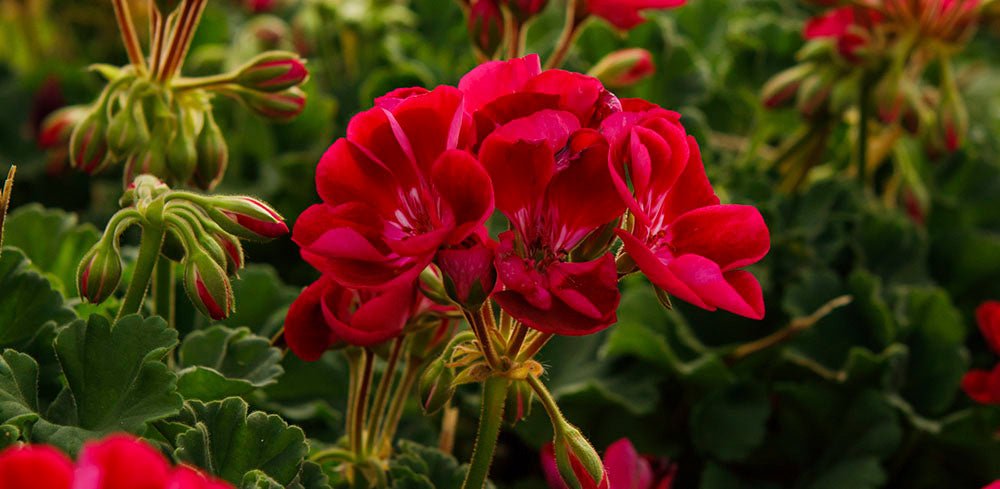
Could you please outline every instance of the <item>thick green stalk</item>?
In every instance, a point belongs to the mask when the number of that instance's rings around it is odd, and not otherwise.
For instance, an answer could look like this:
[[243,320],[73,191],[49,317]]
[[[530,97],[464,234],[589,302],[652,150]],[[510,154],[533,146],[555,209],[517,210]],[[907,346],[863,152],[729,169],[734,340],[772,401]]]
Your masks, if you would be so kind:
[[364,427],[373,375],[374,359],[374,352],[370,349],[364,348],[363,373],[360,379],[360,383],[359,390],[355,399],[356,403],[354,407],[354,416],[352,430],[352,436],[357,444],[355,448],[360,459],[364,458],[365,438]]
[[422,370],[422,363],[410,360],[407,364],[403,374],[403,378],[392,395],[388,410],[381,425],[377,438],[378,442],[377,449],[381,449],[384,445],[391,445],[403,413],[407,399]]
[[155,304],[155,313],[167,320],[169,327],[176,328],[176,306],[175,272],[172,261],[163,256],[160,256],[157,263],[155,273],[155,283],[153,291]]
[[165,237],[165,226],[161,223],[152,223],[147,221],[144,225],[137,259],[131,280],[116,318],[116,320],[126,315],[140,312],[144,300],[152,278],[153,273],[160,255],[160,251]]
[[396,369],[401,353],[404,340],[402,336],[395,339],[394,343],[378,386],[369,416],[366,429],[368,436],[368,451],[379,448],[373,444],[377,442],[376,434],[376,428],[382,420],[384,410],[392,383],[395,377]]
[[481,489],[485,486],[494,454],[498,437],[503,420],[503,413],[509,384],[509,380],[504,377],[492,377],[484,382],[483,387],[482,407],[476,441],[470,466],[462,488],[467,489]]

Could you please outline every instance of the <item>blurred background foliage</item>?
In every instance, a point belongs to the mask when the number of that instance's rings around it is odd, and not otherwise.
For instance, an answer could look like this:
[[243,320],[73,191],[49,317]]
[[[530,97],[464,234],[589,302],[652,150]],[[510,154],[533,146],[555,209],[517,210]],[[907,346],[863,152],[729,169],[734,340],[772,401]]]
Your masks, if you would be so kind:
[[[779,177],[771,166],[779,142],[801,124],[795,109],[765,111],[759,96],[764,81],[795,62],[803,21],[818,9],[794,0],[692,0],[682,9],[649,15],[650,21],[624,35],[595,22],[582,35],[564,67],[584,73],[607,53],[625,47],[640,46],[652,51],[657,73],[617,95],[641,97],[683,113],[685,125],[702,145],[707,172],[724,201],[759,206],[772,232],[772,252],[751,270],[762,280],[768,312],[763,322],[703,311],[677,302],[668,312],[642,280],[626,281],[619,324],[597,335],[554,340],[543,352],[549,383],[567,414],[600,447],[627,436],[641,452],[679,463],[678,488],[974,488],[1000,477],[1000,408],[973,404],[958,387],[969,367],[990,368],[994,362],[975,326],[972,311],[984,299],[1000,299],[1000,24],[989,17],[957,64],[972,123],[964,150],[931,160],[917,141],[907,140],[891,158],[911,169],[931,202],[924,211],[860,188],[849,172],[851,146],[846,131],[834,132],[829,149],[796,194],[775,191]],[[322,152],[343,133],[348,119],[386,91],[402,86],[452,84],[475,63],[460,7],[445,0],[278,0],[264,13],[239,0],[212,0],[197,34],[185,74],[214,73],[267,49],[293,49],[309,59],[308,107],[291,124],[273,124],[236,109],[232,100],[217,99],[215,112],[230,145],[230,166],[220,192],[248,193],[264,198],[292,221],[316,197],[312,174]],[[38,150],[34,137],[42,117],[58,107],[93,100],[101,80],[86,68],[93,62],[125,64],[108,2],[97,0],[4,0],[0,14],[0,162],[19,164],[5,244],[23,250],[35,275],[31,297],[90,312],[95,307],[78,304],[73,277],[78,260],[98,236],[96,228],[116,209],[122,181],[117,170],[91,178],[68,167],[65,154]],[[288,355],[271,359],[271,374],[230,385],[255,408],[278,414],[304,429],[316,448],[335,441],[341,433],[346,377],[341,356],[331,353],[312,365]],[[247,248],[249,267],[235,284],[238,312],[223,323],[268,338],[280,328],[286,306],[312,277],[289,238]],[[543,487],[536,449],[551,437],[543,411],[537,407],[528,419],[502,437],[493,476],[498,487]],[[562,23],[561,3],[555,0],[529,30],[528,51],[551,49]],[[473,388],[461,396],[456,454],[463,461],[471,450],[478,394]],[[414,404],[405,419],[401,437],[435,446],[439,419],[424,418]],[[43,371],[56,368],[41,331],[35,335],[4,335],[2,345],[36,353]],[[211,326],[181,300],[178,324],[183,334]],[[808,317],[830,301],[847,294],[852,300],[816,317]],[[0,273],[0,304],[17,300],[3,283],[16,273]],[[746,344],[770,336],[776,345],[755,351]],[[54,316],[35,325],[61,322]]]

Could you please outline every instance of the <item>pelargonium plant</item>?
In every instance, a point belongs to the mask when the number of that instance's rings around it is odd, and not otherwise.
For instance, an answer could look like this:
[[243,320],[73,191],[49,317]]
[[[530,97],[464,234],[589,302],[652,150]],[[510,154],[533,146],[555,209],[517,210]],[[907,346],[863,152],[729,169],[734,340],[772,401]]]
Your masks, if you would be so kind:
[[[759,261],[769,250],[769,232],[759,212],[751,206],[721,204],[707,179],[697,143],[685,131],[678,114],[641,100],[618,98],[593,77],[560,70],[543,70],[537,55],[481,64],[452,87],[398,89],[375,100],[375,107],[352,118],[346,137],[336,140],[319,163],[315,185],[323,202],[306,209],[292,229],[303,258],[322,274],[293,304],[285,324],[285,338],[293,353],[313,361],[327,348],[344,348],[352,370],[346,470],[384,458],[399,415],[385,405],[397,364],[406,364],[405,373],[392,398],[404,397],[413,384],[413,363],[430,362],[420,381],[425,410],[433,411],[447,404],[458,385],[483,384],[481,424],[465,488],[483,488],[506,408],[520,414],[536,396],[549,415],[560,474],[572,487],[582,484],[572,466],[581,465],[595,485],[606,476],[599,457],[581,432],[566,419],[543,382],[545,368],[534,358],[554,335],[585,336],[613,326],[620,299],[619,279],[640,272],[665,294],[709,310],[721,309],[757,320],[765,315],[760,285],[743,267]],[[373,388],[373,364],[378,350],[389,351],[381,381]],[[451,336],[448,321],[463,316],[471,331]],[[504,218],[504,224],[486,223],[496,213]]]

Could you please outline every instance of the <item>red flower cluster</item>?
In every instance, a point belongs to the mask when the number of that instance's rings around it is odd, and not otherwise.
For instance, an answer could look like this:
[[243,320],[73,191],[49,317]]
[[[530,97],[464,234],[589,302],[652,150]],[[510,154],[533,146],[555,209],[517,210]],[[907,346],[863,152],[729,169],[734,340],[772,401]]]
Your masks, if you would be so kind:
[[[589,475],[580,463],[574,459],[570,459],[575,472],[584,489],[671,489],[676,472],[676,465],[659,461],[650,457],[639,455],[630,441],[625,437],[608,446],[603,458],[605,470],[605,476],[600,485],[595,485]],[[550,489],[568,489],[559,472],[552,444],[546,444],[541,451],[542,467]]]
[[[964,375],[961,384],[963,389],[970,398],[982,404],[995,404],[1000,405],[1000,362],[991,371],[979,370],[971,370]],[[987,343],[995,353],[1000,354],[1000,301],[986,301],[977,308],[976,313],[978,326]]]
[[163,455],[146,443],[127,435],[112,435],[102,440],[85,445],[75,466],[69,458],[54,448],[43,445],[15,446],[0,452],[0,488],[89,489],[232,489],[230,484],[210,478],[192,468],[185,466],[171,467]]
[[[317,189],[323,202],[308,209],[297,221],[292,235],[304,258],[324,275],[293,304],[286,322],[287,343],[300,357],[313,358],[339,339],[360,346],[378,343],[399,334],[407,320],[420,312],[417,278],[431,263],[438,268],[451,299],[471,310],[490,297],[518,321],[545,333],[583,336],[613,325],[620,297],[613,245],[615,233],[624,240],[625,250],[656,285],[682,299],[709,310],[720,308],[755,319],[765,314],[759,285],[752,275],[738,269],[759,260],[769,249],[769,232],[756,208],[720,204],[708,181],[694,141],[684,131],[677,114],[640,100],[619,100],[594,77],[558,70],[542,71],[536,54],[524,58],[486,63],[472,70],[454,87],[398,89],[376,100],[375,107],[356,116],[318,164]],[[498,209],[511,225],[493,241],[483,224]],[[637,224],[621,229],[626,208]]]

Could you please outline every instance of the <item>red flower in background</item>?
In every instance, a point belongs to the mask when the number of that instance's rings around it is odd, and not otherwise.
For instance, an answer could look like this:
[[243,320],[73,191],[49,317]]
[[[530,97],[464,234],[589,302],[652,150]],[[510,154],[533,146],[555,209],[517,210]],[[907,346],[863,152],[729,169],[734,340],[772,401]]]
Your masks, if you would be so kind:
[[15,446],[0,452],[0,488],[90,489],[232,489],[230,484],[209,478],[193,468],[182,466],[172,468],[164,456],[147,443],[128,435],[111,435],[99,441],[90,442],[85,445],[75,468],[70,460],[56,449],[42,445],[32,446]]
[[855,6],[847,6],[834,9],[811,19],[806,23],[803,34],[806,39],[831,38],[835,40],[838,50],[843,57],[852,62],[859,62],[858,51],[866,46],[870,40],[872,28],[883,21],[883,15],[874,9]]
[[760,284],[750,273],[739,269],[760,260],[769,250],[769,232],[758,210],[750,205],[721,205],[707,178],[697,145],[680,124],[680,115],[643,101],[623,100],[625,111],[608,118],[600,128],[612,144],[611,166],[612,180],[635,219],[634,229],[617,231],[626,251],[651,282],[672,295],[708,310],[723,309],[755,320],[764,317],[764,306]]
[[380,99],[375,107],[354,117],[348,126],[347,137],[337,140],[324,155],[317,169],[317,189],[324,203],[312,206],[298,219],[293,232],[293,239],[300,247],[304,259],[345,286],[385,288],[412,281],[429,264],[440,247],[459,244],[478,229],[493,210],[493,195],[488,174],[466,149],[469,133],[465,130],[462,94],[454,88],[442,86],[430,92],[418,90],[397,91]]
[[646,21],[639,13],[645,10],[657,10],[674,8],[682,6],[687,2],[684,0],[578,0],[583,3],[584,15],[592,14],[604,19],[617,28],[623,30],[629,30]]
[[[961,384],[962,388],[971,399],[983,404],[1000,404],[1000,362],[991,371],[981,370],[971,370],[964,375]],[[1000,301],[986,301],[977,308],[976,313],[978,326],[988,345],[995,353],[1000,354]]]
[[[599,486],[595,485],[586,471],[575,459],[571,460],[575,472],[584,489],[671,489],[677,466],[667,463],[663,470],[655,470],[650,458],[639,455],[630,441],[625,437],[608,446],[603,458],[606,475]],[[541,453],[542,466],[549,487],[553,489],[568,489],[559,473],[552,444],[543,446]]]
[[607,166],[608,144],[596,130],[582,128],[576,115],[567,111],[544,110],[504,125],[485,138],[480,151],[480,159],[494,183],[498,209],[507,216],[513,229],[500,235],[500,245],[497,251],[497,272],[504,289],[494,294],[496,301],[513,316],[527,325],[544,332],[568,335],[590,334],[612,324],[620,297],[613,256],[608,252],[594,261],[572,262],[569,254],[583,239],[603,225],[616,219],[625,209],[611,182]]

